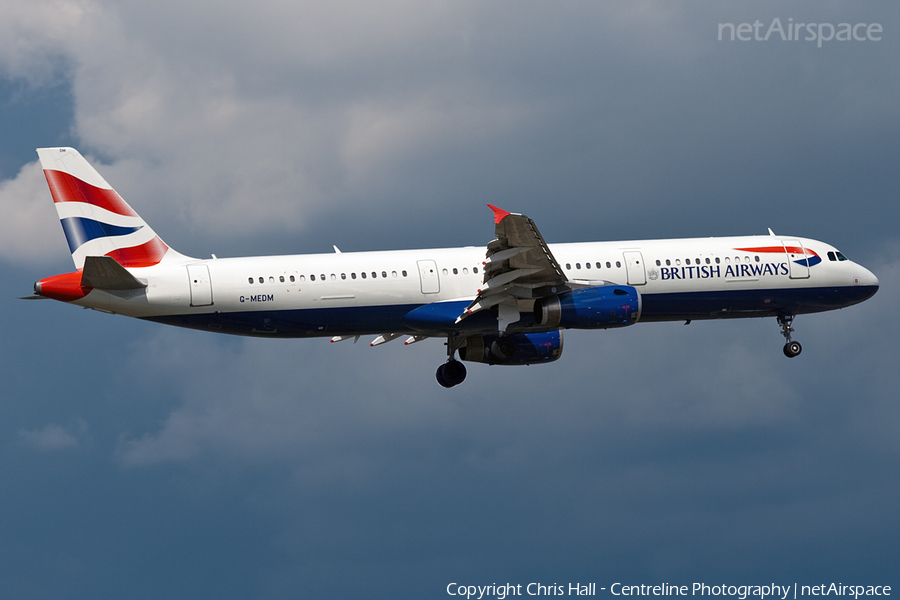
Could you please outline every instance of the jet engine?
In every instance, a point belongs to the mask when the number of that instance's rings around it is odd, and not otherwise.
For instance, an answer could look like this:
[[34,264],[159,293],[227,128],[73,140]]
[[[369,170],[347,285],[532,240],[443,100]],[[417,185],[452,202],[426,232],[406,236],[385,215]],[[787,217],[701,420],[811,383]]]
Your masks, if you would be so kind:
[[641,309],[641,297],[637,289],[630,286],[606,285],[575,289],[561,294],[536,300],[534,306],[534,318],[539,325],[550,327],[593,329],[621,327],[634,324],[639,321]]
[[493,364],[516,365],[522,365],[555,361],[561,356],[563,344],[562,334],[559,330],[547,332],[537,333],[517,333],[502,335],[468,336],[465,341],[465,345],[459,348],[459,356],[461,360]]

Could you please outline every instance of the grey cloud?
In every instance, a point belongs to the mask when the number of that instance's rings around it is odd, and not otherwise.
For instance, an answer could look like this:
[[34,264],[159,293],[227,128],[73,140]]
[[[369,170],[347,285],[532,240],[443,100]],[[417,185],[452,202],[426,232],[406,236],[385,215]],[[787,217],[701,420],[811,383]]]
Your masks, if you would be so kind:
[[39,429],[27,430],[20,430],[17,435],[20,442],[34,449],[47,452],[66,450],[74,450],[79,448],[89,441],[89,426],[83,419],[76,419],[65,426],[51,423]]

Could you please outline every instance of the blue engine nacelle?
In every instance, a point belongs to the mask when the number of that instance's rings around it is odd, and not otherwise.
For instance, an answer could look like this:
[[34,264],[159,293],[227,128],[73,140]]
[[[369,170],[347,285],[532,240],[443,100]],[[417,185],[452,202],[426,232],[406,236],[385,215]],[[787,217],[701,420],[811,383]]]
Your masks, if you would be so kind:
[[516,365],[523,365],[555,361],[561,356],[563,343],[561,330],[539,333],[515,333],[504,335],[468,336],[465,341],[465,345],[459,348],[459,356],[461,360],[493,364]]
[[639,321],[641,309],[641,297],[637,289],[630,286],[607,285],[576,289],[554,296],[538,299],[534,305],[534,319],[540,326],[591,329],[620,327],[634,324]]

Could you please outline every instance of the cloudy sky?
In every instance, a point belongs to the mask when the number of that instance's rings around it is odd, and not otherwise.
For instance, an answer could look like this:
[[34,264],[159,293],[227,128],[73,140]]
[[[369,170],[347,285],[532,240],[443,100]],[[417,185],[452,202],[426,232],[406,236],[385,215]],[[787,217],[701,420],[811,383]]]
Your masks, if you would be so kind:
[[[633,1],[567,0],[252,2],[208,1],[0,0],[0,279],[3,333],[0,337],[0,587],[9,598],[441,598],[448,584],[540,583],[831,583],[900,586],[900,421],[898,356],[900,281],[900,116],[900,6],[888,0]],[[414,346],[233,339],[114,317],[57,303],[19,301],[39,278],[71,270],[71,261],[33,148],[76,145],[170,245],[192,256],[320,252],[486,244],[493,232],[488,202],[533,217],[549,242],[778,233],[824,239],[876,273],[883,287],[864,305],[795,320],[804,355],[788,362],[775,320],[658,324],[606,332],[569,332],[561,361],[531,368],[471,366],[467,383],[448,392],[433,381],[444,350],[436,340]],[[878,23],[880,41],[742,41],[718,40],[719,25],[762,22],[762,35],[776,17],[783,23]]]

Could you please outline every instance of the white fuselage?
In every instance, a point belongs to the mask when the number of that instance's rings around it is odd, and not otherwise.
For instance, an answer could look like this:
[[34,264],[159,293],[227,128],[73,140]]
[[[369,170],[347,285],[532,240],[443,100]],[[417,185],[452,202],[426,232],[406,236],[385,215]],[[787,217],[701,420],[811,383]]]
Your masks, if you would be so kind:
[[[471,302],[483,282],[484,247],[458,248],[167,261],[151,267],[128,269],[134,276],[147,283],[146,289],[120,291],[95,290],[73,303],[119,314],[195,328],[245,335],[304,337],[399,332],[445,335],[450,330],[418,331],[403,320],[405,314],[419,306],[440,302]],[[587,286],[611,284],[632,286],[641,293],[642,321],[793,315],[839,308],[861,302],[875,293],[879,282],[870,271],[842,257],[833,246],[810,239],[782,236],[739,237],[554,244],[549,246],[570,284]],[[459,331],[485,331],[491,328],[484,318],[459,324]],[[532,309],[527,301],[519,301],[523,316]],[[526,329],[535,325],[524,317],[517,326]]]

